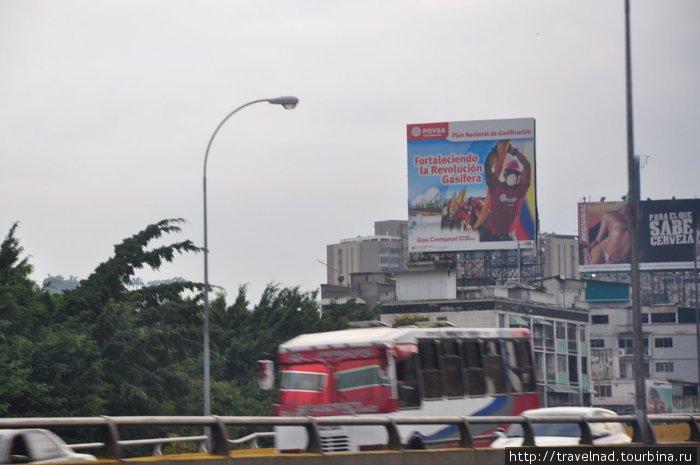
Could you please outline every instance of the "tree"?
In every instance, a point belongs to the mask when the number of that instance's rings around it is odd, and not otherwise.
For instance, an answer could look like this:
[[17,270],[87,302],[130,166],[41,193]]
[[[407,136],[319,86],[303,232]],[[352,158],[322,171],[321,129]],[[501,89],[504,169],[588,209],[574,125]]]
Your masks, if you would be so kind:
[[[129,285],[133,277],[135,270],[148,266],[157,271],[164,261],[171,262],[174,257],[175,253],[197,252],[202,250],[189,240],[175,243],[150,250],[145,249],[151,241],[160,238],[163,234],[180,231],[179,224],[184,223],[183,219],[167,219],[148,226],[142,231],[116,245],[114,249],[114,256],[98,266],[95,271],[74,290],[68,294],[64,310],[69,315],[81,315],[81,318],[96,316],[97,310],[111,300],[118,301],[126,300],[130,295]],[[178,282],[169,287],[170,292],[175,288],[184,289],[198,287],[191,283],[185,282]],[[160,286],[155,286],[152,296],[161,290]]]
[[[48,292],[50,281],[40,288],[28,278],[32,270],[15,236],[17,225],[13,225],[0,247],[0,416],[185,415],[201,415],[203,383],[202,370],[203,285],[178,278],[154,281],[145,285],[135,280],[134,272],[147,265],[157,270],[164,261],[172,261],[177,253],[198,252],[199,248],[187,240],[149,248],[152,241],[179,229],[180,219],[169,219],[149,226],[115,246],[113,255],[73,289],[54,294]],[[279,344],[300,334],[344,328],[350,320],[369,319],[374,315],[353,302],[327,307],[321,315],[316,292],[301,292],[298,287],[286,288],[269,283],[258,303],[251,307],[242,285],[233,304],[228,307],[222,293],[212,301],[210,317],[212,392],[212,412],[228,415],[271,415],[275,394],[257,387],[257,359],[276,354]],[[60,277],[52,283],[67,281]]]
[[34,288],[34,284],[29,278],[32,268],[27,259],[21,257],[23,250],[15,236],[18,224],[14,223],[0,247],[0,416],[5,416],[12,411],[15,405],[32,392],[32,369],[27,357],[31,344],[32,332],[41,324],[44,311],[42,300]]

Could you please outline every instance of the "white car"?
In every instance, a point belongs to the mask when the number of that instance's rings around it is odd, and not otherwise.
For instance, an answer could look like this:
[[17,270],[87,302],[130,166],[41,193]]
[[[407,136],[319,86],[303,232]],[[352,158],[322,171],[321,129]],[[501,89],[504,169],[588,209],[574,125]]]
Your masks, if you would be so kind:
[[[531,422],[536,446],[576,445],[580,443],[581,437],[581,428],[577,422],[545,423]],[[546,417],[584,417],[588,418],[611,417],[618,416],[615,412],[603,408],[587,407],[550,407],[530,410],[523,412],[521,416],[531,419]],[[594,445],[631,443],[631,439],[625,432],[623,423],[615,422],[589,422]],[[519,424],[512,424],[503,432],[497,434],[501,436],[491,443],[491,448],[520,447],[524,439],[523,427]]]
[[45,463],[68,462],[78,462],[96,460],[94,455],[76,453],[61,439],[50,431],[42,429],[0,429],[0,463],[4,464],[19,463]]

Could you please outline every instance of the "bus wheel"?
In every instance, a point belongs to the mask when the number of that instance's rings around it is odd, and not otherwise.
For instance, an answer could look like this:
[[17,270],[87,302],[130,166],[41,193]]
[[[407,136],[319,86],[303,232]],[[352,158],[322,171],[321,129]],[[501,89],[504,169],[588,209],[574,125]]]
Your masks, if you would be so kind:
[[409,441],[408,446],[408,448],[412,450],[422,450],[426,449],[425,445],[421,438],[416,436],[415,436]]

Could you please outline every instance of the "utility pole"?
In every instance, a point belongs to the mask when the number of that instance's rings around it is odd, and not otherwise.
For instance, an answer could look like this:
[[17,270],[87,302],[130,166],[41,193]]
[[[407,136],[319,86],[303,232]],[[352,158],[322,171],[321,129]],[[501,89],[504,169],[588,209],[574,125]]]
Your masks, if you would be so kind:
[[698,373],[697,377],[698,381],[697,392],[697,404],[700,405],[700,305],[698,297],[698,247],[700,231],[700,226],[698,223],[698,218],[694,218],[695,227],[694,230],[694,244],[692,257],[694,264],[695,311],[696,339],[696,352],[698,357],[697,364]]
[[635,388],[635,407],[636,415],[641,427],[642,441],[646,444],[651,444],[652,433],[647,419],[646,378],[646,372],[643,362],[643,354],[644,346],[643,342],[639,262],[639,201],[640,193],[639,170],[639,162],[634,150],[633,117],[630,36],[630,0],[625,0],[626,77],[627,139],[628,151],[627,155],[628,169],[628,202],[627,209],[630,232],[630,261],[632,288],[632,303],[634,354]]

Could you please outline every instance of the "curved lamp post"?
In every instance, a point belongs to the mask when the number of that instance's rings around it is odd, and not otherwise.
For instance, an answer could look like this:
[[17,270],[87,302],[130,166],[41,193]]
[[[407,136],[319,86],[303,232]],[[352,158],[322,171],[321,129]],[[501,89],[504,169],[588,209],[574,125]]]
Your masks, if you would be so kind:
[[291,96],[284,96],[275,98],[254,100],[243,105],[237,108],[227,115],[216,128],[208,142],[206,149],[204,161],[203,179],[204,245],[204,337],[203,341],[204,353],[204,415],[208,417],[211,413],[210,388],[210,368],[209,317],[210,312],[209,293],[208,266],[208,242],[207,219],[207,184],[206,179],[207,163],[211,146],[214,139],[221,127],[236,113],[242,109],[253,104],[263,102],[268,102],[271,104],[281,105],[286,109],[293,109],[298,103],[298,98]]

